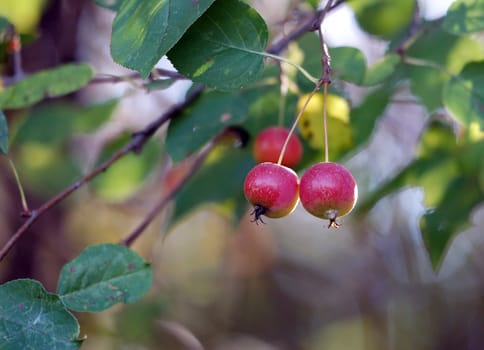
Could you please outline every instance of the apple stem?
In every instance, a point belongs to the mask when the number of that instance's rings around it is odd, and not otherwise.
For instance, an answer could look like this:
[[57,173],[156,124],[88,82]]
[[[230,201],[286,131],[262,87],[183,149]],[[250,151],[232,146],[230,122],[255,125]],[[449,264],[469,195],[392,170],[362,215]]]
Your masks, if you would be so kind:
[[324,152],[324,156],[325,162],[329,162],[329,145],[328,138],[327,117],[327,103],[326,105],[327,96],[328,82],[325,82],[323,85],[323,115],[324,145],[325,143]]
[[[322,76],[321,81],[324,86],[323,95],[323,121],[324,143],[324,158],[325,162],[329,162],[329,144],[328,139],[327,116],[327,98],[328,86],[331,82],[331,75],[332,71],[331,66],[331,58],[329,53],[328,48],[325,42],[321,26],[319,26],[318,31],[321,47],[322,53],[322,57],[321,61],[322,65]],[[331,1],[326,5],[331,7]]]
[[293,123],[291,128],[286,138],[280,153],[277,163],[279,165],[281,165],[288,144],[291,136],[294,132],[297,125],[302,115],[314,94],[318,91],[323,83],[323,81],[319,80],[316,84],[315,88],[312,91],[306,100],[303,106],[299,112]]
[[267,56],[293,65],[311,81],[315,83],[315,87],[308,97],[296,118],[287,136],[280,153],[277,164],[281,165],[283,157],[285,153],[288,142],[298,123],[300,118],[314,94],[324,85],[323,106],[324,131],[325,139],[325,159],[327,163],[329,160],[327,126],[326,98],[328,85],[331,83],[331,58],[329,54],[327,46],[325,42],[321,28],[321,24],[326,14],[331,8],[333,0],[329,0],[326,5],[319,20],[318,32],[322,51],[322,56],[321,60],[322,64],[322,76],[318,81],[300,66],[282,57],[266,53],[264,54]]

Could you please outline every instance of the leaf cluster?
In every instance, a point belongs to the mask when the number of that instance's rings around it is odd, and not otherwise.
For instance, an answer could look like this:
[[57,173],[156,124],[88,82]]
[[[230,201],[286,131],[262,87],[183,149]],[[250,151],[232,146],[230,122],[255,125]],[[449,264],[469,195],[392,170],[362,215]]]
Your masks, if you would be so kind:
[[[438,267],[453,237],[468,225],[471,212],[484,201],[484,47],[474,34],[484,30],[484,1],[456,0],[443,18],[429,22],[419,17],[413,1],[401,1],[398,21],[390,24],[386,19],[396,19],[392,1],[367,0],[359,2],[349,0],[362,29],[389,42],[387,53],[369,67],[363,53],[355,47],[330,47],[332,62],[330,93],[344,99],[350,107],[348,119],[331,122],[334,140],[345,134],[344,142],[335,142],[330,154],[333,161],[342,161],[365,147],[398,90],[408,87],[413,97],[428,113],[427,125],[421,136],[414,160],[395,176],[368,193],[357,208],[361,214],[368,211],[385,196],[406,186],[418,186],[424,188],[427,211],[421,218],[421,228],[432,262]],[[190,79],[201,95],[171,120],[163,146],[176,166],[199,152],[227,127],[240,126],[252,136],[271,124],[291,125],[297,112],[298,100],[315,86],[309,77],[322,76],[320,40],[316,34],[306,32],[277,46],[284,48],[280,61],[270,49],[271,30],[253,7],[240,0],[161,1],[157,0],[95,0],[96,4],[115,12],[111,42],[111,55],[116,62],[136,72],[128,80],[139,80],[147,91],[165,88],[178,79]],[[150,288],[152,281],[151,266],[130,249],[120,245],[104,244],[89,247],[62,269],[56,293],[48,293],[38,281],[23,279],[0,284],[0,349],[75,349],[80,347],[79,324],[71,312],[100,312],[119,302],[132,303],[140,299]],[[0,90],[0,154],[16,160],[29,187],[42,189],[47,196],[55,194],[81,175],[82,171],[65,148],[73,133],[90,133],[109,118],[118,101],[108,101],[100,105],[80,107],[61,99],[91,83],[100,82],[88,64],[66,64],[8,81]],[[200,167],[176,194],[172,225],[200,205],[213,202],[225,209],[236,223],[246,211],[247,205],[242,193],[242,184],[246,173],[254,165],[250,143],[244,148],[214,147]],[[155,168],[161,153],[159,143],[151,141],[140,152],[119,160],[105,176],[97,178],[90,186],[110,199],[124,198],[117,189],[136,189]],[[153,78],[156,64],[165,55],[177,69],[162,80]],[[304,138],[305,157],[298,171],[320,159],[322,149],[316,149]],[[106,160],[131,139],[123,136],[104,148],[100,160]],[[350,101],[346,89],[349,83],[364,88],[366,92],[361,102]],[[12,24],[0,17],[0,42],[9,43]],[[316,1],[308,1],[307,19],[321,14]],[[6,121],[11,112],[23,112],[14,124]],[[281,94],[282,77],[289,82],[286,94]],[[450,119],[437,118],[443,111]],[[124,81],[120,76],[110,82]]]

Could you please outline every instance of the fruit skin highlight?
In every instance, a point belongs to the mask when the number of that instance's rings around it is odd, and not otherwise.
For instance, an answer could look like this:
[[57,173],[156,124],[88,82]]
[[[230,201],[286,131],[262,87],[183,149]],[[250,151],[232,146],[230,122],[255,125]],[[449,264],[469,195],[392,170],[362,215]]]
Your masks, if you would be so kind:
[[259,221],[263,222],[260,216],[264,215],[270,218],[279,218],[290,214],[295,208],[299,200],[299,179],[296,173],[291,169],[285,166],[274,163],[264,162],[257,165],[250,170],[245,179],[244,184],[244,193],[247,200],[254,205],[254,211],[251,213],[254,217],[254,222],[258,223]]
[[331,162],[322,162],[312,166],[302,175],[300,183],[300,199],[303,206],[308,212],[317,217],[330,220],[328,227],[337,227],[340,225],[336,222],[336,218],[346,215],[353,209],[357,201],[358,191],[356,182],[353,176],[345,167],[340,164]]
[[[286,139],[289,134],[289,129],[279,126],[273,126],[265,129],[259,134],[255,140],[253,148],[253,156],[257,163],[268,162],[276,163],[278,160],[283,146]],[[292,168],[296,167],[299,163],[303,154],[303,147],[300,140],[296,135],[292,134],[288,142],[282,161],[282,165]]]

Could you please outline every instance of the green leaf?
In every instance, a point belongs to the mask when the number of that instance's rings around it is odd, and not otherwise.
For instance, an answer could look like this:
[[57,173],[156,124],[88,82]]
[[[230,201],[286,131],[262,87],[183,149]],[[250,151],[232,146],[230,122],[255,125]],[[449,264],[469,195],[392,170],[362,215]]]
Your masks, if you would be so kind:
[[24,116],[17,124],[17,129],[12,132],[13,137],[11,141],[16,147],[16,161],[25,184],[39,195],[50,196],[70,185],[81,176],[79,164],[73,156],[71,147],[66,147],[72,139],[73,134],[91,132],[108,119],[116,105],[117,101],[113,100],[104,103],[81,107],[71,103],[61,102],[52,102],[43,104],[31,109],[29,114]]
[[114,11],[118,11],[122,4],[126,0],[93,0],[96,4],[102,7],[110,9]]
[[313,9],[317,9],[318,6],[320,2],[320,0],[307,0],[307,2]]
[[[439,28],[433,28],[428,30],[411,46],[407,52],[407,56],[418,58],[429,63],[425,66],[406,66],[410,70],[402,73],[410,77],[411,87],[412,92],[421,99],[421,101],[430,113],[431,112],[443,106],[443,87],[453,74],[460,72],[465,64],[469,62],[484,59],[484,47],[475,40],[469,37],[461,36],[461,37],[445,32]],[[430,26],[435,25],[431,21]]]
[[27,142],[16,148],[16,162],[18,171],[22,176],[22,181],[27,188],[38,196],[47,198],[56,194],[79,179],[81,172],[78,166],[75,162],[67,147],[60,145],[54,145],[42,144],[34,142]]
[[8,126],[5,115],[4,115],[3,111],[0,110],[0,154],[7,154],[8,152],[8,143],[9,139]]
[[374,35],[379,36],[385,39],[390,39],[403,32],[411,22],[415,4],[415,0],[400,0],[396,1],[392,0],[348,0],[348,5],[354,10],[356,18],[361,28],[368,33]]
[[300,96],[288,92],[285,98],[284,105],[284,115],[280,116],[281,102],[280,86],[277,84],[272,85],[265,85],[252,89],[241,91],[241,97],[245,99],[246,103],[249,107],[248,116],[242,125],[253,137],[266,128],[280,123],[284,126],[290,128],[294,121],[296,113],[298,98]]
[[[138,154],[131,153],[123,157],[110,166],[107,172],[102,175],[97,177],[91,182],[90,186],[95,189],[96,194],[106,200],[117,202],[125,200],[131,196],[142,187],[148,177],[156,170],[159,165],[163,150],[159,140],[152,138],[143,146],[142,152]],[[112,156],[112,154],[123,147],[129,141],[131,136],[126,134],[110,142],[108,146],[103,149],[99,162],[103,162]]]
[[[477,182],[478,180],[480,190],[484,193],[484,151],[483,153],[484,147],[484,142],[483,140],[479,146],[479,151],[475,152],[476,151],[472,152],[475,153],[470,157],[469,158],[474,161],[471,163],[469,168],[476,173],[477,173]],[[476,159],[472,159],[477,153],[479,161],[475,161]],[[463,165],[465,166],[468,165],[467,162]],[[477,168],[476,170],[473,168]]]
[[[477,174],[477,178],[482,175],[482,169],[484,169],[484,162],[481,160],[484,159],[484,139],[481,138],[479,141],[470,141],[470,139],[464,140],[466,141],[459,140],[459,143],[464,143],[459,145],[458,152],[457,156],[461,172],[463,174],[474,176]],[[480,188],[482,192],[484,192],[484,188],[482,185]]]
[[113,100],[104,103],[80,107],[74,104],[65,102],[54,102],[44,103],[31,109],[29,114],[20,119],[16,129],[12,133],[13,137],[11,141],[16,147],[16,161],[25,184],[39,195],[50,196],[68,186],[78,179],[81,174],[79,164],[73,155],[71,147],[66,147],[76,133],[84,133],[93,131],[109,118],[116,105],[117,101]]
[[70,113],[67,109],[65,112],[71,114],[65,114],[65,117],[69,115],[73,120],[73,131],[79,133],[86,133],[91,132],[99,128],[103,124],[108,121],[117,106],[119,101],[114,99],[103,102],[81,107],[73,105],[69,105],[72,111]]
[[[143,77],[147,77],[154,65],[173,47],[186,31],[210,6],[215,0],[180,1],[176,0],[124,0],[119,9],[113,23],[111,46],[111,54],[116,62],[126,67],[139,71]],[[196,51],[191,51],[189,57],[193,55]]]
[[393,87],[384,85],[382,87],[368,94],[362,102],[361,104],[353,108],[350,113],[351,121],[351,126],[353,131],[354,147],[361,145],[367,141],[373,132],[376,122],[385,110],[393,93]]
[[434,266],[438,266],[451,238],[468,225],[470,212],[480,203],[484,201],[482,190],[479,186],[478,173],[484,150],[484,141],[465,144],[457,143],[453,130],[447,125],[437,122],[432,122],[421,138],[418,148],[418,157],[395,177],[375,191],[358,206],[358,211],[366,211],[387,194],[407,186],[418,186],[424,189],[424,204],[429,208],[420,220],[421,230]]
[[68,64],[59,67],[39,72],[32,75],[16,83],[0,92],[0,99],[1,107],[7,109],[22,108],[30,106],[42,100],[47,97],[52,97],[61,96],[76,91],[87,84],[93,76],[93,72],[90,66],[85,64]]
[[167,311],[172,304],[171,300],[164,300],[169,298],[166,293],[158,293],[152,298],[147,298],[141,301],[131,305],[127,305],[117,312],[114,319],[115,324],[113,326],[116,331],[116,337],[112,338],[113,343],[111,348],[116,349],[142,347],[148,349],[155,349],[160,348],[158,337],[155,335],[159,334],[158,321],[167,314]]
[[0,41],[2,40],[3,32],[7,30],[12,24],[8,21],[8,19],[2,16],[0,16]]
[[27,115],[18,128],[14,140],[16,145],[21,145],[27,143],[36,143],[48,145],[63,145],[72,134],[74,120],[71,116],[74,107],[64,104],[52,104],[40,105],[36,108],[33,108],[29,114]]
[[[357,84],[361,84],[364,80],[366,68],[366,60],[363,54],[359,49],[352,47],[334,47],[329,49],[329,54],[331,59],[332,77],[351,82]],[[303,54],[303,61],[302,66],[312,75],[316,77],[320,77],[322,72],[321,55],[321,45],[318,36],[313,33],[309,33],[298,39],[298,45]],[[298,85],[302,86],[304,90],[311,91],[314,87],[314,83],[308,83],[306,78],[303,78],[301,74],[298,74]]]
[[418,186],[424,188],[424,201],[427,206],[434,207],[441,201],[443,194],[451,180],[460,174],[460,169],[459,158],[456,148],[456,141],[452,131],[449,127],[437,122],[434,122],[428,126],[427,130],[422,134],[418,148],[418,157],[393,178],[378,188],[369,196],[359,204],[358,210],[366,211],[370,208],[379,200],[390,193],[405,186]]
[[447,187],[441,199],[437,205],[429,210],[422,218],[421,225],[424,240],[429,251],[430,257],[434,267],[438,266],[452,237],[459,231],[465,228],[469,225],[469,215],[473,208],[483,201],[483,193],[478,190],[478,184],[477,179],[473,176],[458,176],[451,181]]
[[337,47],[335,48],[330,48],[329,51],[331,58],[332,74],[337,77],[343,80],[357,84],[361,84],[365,76],[366,66],[366,61],[362,52],[358,49],[351,47]]
[[183,114],[171,121],[169,126],[166,144],[167,150],[174,161],[177,162],[181,160],[195,152],[225,127],[243,122],[247,117],[248,111],[248,107],[245,101],[240,95],[214,91],[202,95],[198,100],[183,112]]
[[[297,42],[298,48],[302,52],[297,52],[295,55],[296,57],[302,55],[302,67],[309,72],[312,76],[317,77],[321,77],[322,72],[321,55],[321,47],[319,37],[314,33],[310,32],[303,35]],[[311,91],[314,87],[314,83],[309,81],[305,76],[298,71],[296,78],[298,87],[303,91]]]
[[[90,105],[81,107],[71,103],[59,102],[44,104],[33,109],[23,121],[20,125],[15,136],[15,143],[18,144],[33,142],[45,144],[64,144],[71,137],[73,133],[85,133],[93,131],[103,123],[107,121],[117,104],[118,100],[111,100],[98,104]],[[51,127],[55,124],[55,128]]]
[[484,30],[484,0],[456,0],[450,7],[444,19],[443,28],[451,33],[458,34],[458,35],[472,33]]
[[444,87],[443,97],[445,107],[462,123],[467,126],[476,120],[480,124],[482,129],[484,129],[484,61],[467,64],[460,73],[449,80]]
[[427,127],[425,131],[421,136],[417,150],[417,156],[420,158],[431,158],[434,154],[439,153],[449,155],[457,148],[457,140],[454,131],[446,124],[436,121],[432,121]]
[[144,86],[147,90],[149,92],[157,90],[162,90],[167,88],[171,86],[176,80],[170,78],[168,79],[153,80],[145,84]]
[[263,54],[267,43],[268,33],[267,27],[264,21],[256,11],[248,5],[238,0],[224,0],[217,2],[196,22],[190,28],[181,39],[168,53],[169,59],[180,72],[195,81],[217,89],[232,89],[244,86],[258,78],[264,69]]
[[367,69],[363,80],[361,84],[365,86],[370,86],[382,83],[394,73],[396,67],[399,63],[401,59],[399,55],[395,54],[388,54],[380,60]]
[[359,204],[358,210],[365,211],[371,208],[379,200],[389,194],[406,186],[416,186],[424,188],[424,201],[427,206],[432,207],[436,206],[441,199],[449,183],[459,172],[457,161],[449,153],[438,151],[430,156],[422,157],[415,160],[392,179],[377,189],[367,198]]
[[422,67],[413,67],[410,74],[411,80],[411,90],[420,100],[421,104],[425,106],[428,112],[432,112],[442,107],[443,103],[442,99],[443,85],[448,78],[448,77],[444,72],[430,68]]
[[132,303],[140,299],[149,289],[152,283],[152,270],[150,265],[134,252],[125,246],[113,244],[103,244],[86,248],[80,255],[62,268],[58,285],[58,294],[67,307],[75,311],[88,312],[95,312],[104,310],[119,302]]
[[57,295],[48,293],[38,281],[26,279],[19,279],[0,285],[0,349],[5,350],[32,349],[40,350],[63,349],[78,349],[81,344],[79,338],[79,324],[72,314],[71,315]]
[[[332,76],[359,85],[363,85],[367,86],[379,84],[392,75],[400,59],[399,55],[391,54],[385,56],[383,60],[376,63],[367,70],[365,57],[359,49],[352,47],[337,47],[328,49],[331,57]],[[303,50],[304,56],[303,67],[307,70],[314,76],[321,76],[321,51],[318,37],[312,33],[305,35],[298,41],[299,47]],[[300,81],[298,76],[298,83],[306,84],[304,81]],[[313,83],[310,88],[314,87]]]
[[[230,207],[230,213],[234,214],[234,219],[239,219],[245,212],[248,206],[247,202],[243,194],[243,184],[245,177],[248,172],[255,164],[250,151],[247,149],[238,149],[229,148],[221,150],[225,152],[215,160],[204,165],[181,189],[175,197],[176,202],[175,209],[172,220],[175,223],[194,209],[203,204],[212,203],[224,204]],[[215,174],[222,175],[216,177]]]

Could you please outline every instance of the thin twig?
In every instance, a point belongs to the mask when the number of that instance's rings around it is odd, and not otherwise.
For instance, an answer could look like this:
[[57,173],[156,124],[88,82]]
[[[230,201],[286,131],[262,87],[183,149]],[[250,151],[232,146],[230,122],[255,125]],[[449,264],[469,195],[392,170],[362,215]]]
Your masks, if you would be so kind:
[[330,84],[331,82],[331,76],[332,72],[331,65],[331,58],[326,44],[324,40],[323,34],[321,29],[319,29],[319,35],[322,53],[322,57],[321,61],[322,65],[322,75],[321,79],[324,84]]
[[[79,188],[90,181],[101,173],[107,170],[112,164],[125,155],[131,152],[139,153],[145,143],[164,123],[180,114],[184,108],[196,99],[204,90],[204,86],[199,86],[188,96],[184,102],[175,106],[141,131],[134,134],[130,142],[121,149],[116,152],[106,161],[100,165],[91,172],[46,202],[36,210],[32,210],[30,216],[10,238],[0,251],[0,261],[2,261],[15,244],[21,237],[43,213],[64,200]],[[288,46],[291,41],[295,40],[307,32],[316,30],[327,12],[335,8],[344,2],[344,0],[340,0],[330,7],[311,13],[304,22],[286,37],[281,40],[267,49],[267,52],[276,55],[281,52]],[[109,82],[114,83],[124,81],[131,79],[136,79],[139,75],[134,73],[126,77],[98,77],[93,79],[90,83],[102,83]],[[185,77],[175,72],[163,70],[159,70],[159,74],[177,79],[185,79]],[[164,199],[162,198],[157,206],[163,207],[169,198]],[[127,243],[135,239],[140,234],[133,232],[132,234],[137,236],[132,239],[128,238],[125,239]]]
[[328,135],[327,114],[327,95],[328,83],[326,82],[322,85],[324,85],[323,90],[324,88],[323,95],[323,123],[324,143],[325,147],[324,148],[324,160],[325,162],[329,162],[329,144]]
[[337,4],[333,5],[333,0],[329,0],[324,8],[316,12],[317,16],[312,20],[311,30],[318,30],[322,49],[322,74],[320,79],[315,82],[315,86],[311,93],[310,93],[303,106],[296,117],[283,145],[278,159],[277,164],[281,165],[282,163],[289,140],[295,129],[301,117],[310,101],[324,83],[324,110],[324,124],[325,146],[325,160],[328,161],[328,141],[326,125],[327,125],[326,118],[326,101],[327,87],[331,81],[331,68],[330,64],[331,60],[323,36],[321,28],[321,24],[328,12],[336,7],[336,6],[344,2],[340,0]]
[[[90,82],[91,84],[104,83],[117,83],[131,81],[137,79],[141,79],[141,75],[135,71],[134,73],[122,76],[111,75],[107,74],[101,74],[93,78]],[[183,75],[175,71],[159,68],[154,69],[159,77],[163,77],[170,78],[178,80],[185,80],[188,78]]]
[[[202,164],[208,154],[217,143],[213,141],[220,137],[220,135],[206,145],[196,156],[192,163],[189,171],[185,173],[184,177],[167,193],[162,197],[159,200],[139,225],[126,237],[119,243],[129,246],[135,241],[163,209],[192,175]],[[320,25],[325,16],[330,10],[335,8],[345,1],[339,1],[334,5],[332,5],[333,0],[329,0],[326,6],[321,10],[317,11],[305,21],[303,25],[290,34],[281,41],[270,48],[266,51],[269,57],[278,54],[288,45],[290,41],[295,39],[302,35],[308,31],[320,30]],[[330,58],[325,45],[323,44],[325,51],[323,54],[323,69],[323,77],[319,80],[315,80],[315,87],[306,102],[304,106],[295,120],[279,155],[278,164],[281,164],[290,136],[294,131],[299,119],[304,111],[311,98],[320,88],[323,83],[326,89],[329,82],[329,77],[331,72],[330,65]],[[287,62],[282,57],[277,57],[277,59]],[[322,44],[324,42],[321,35]]]
[[[327,100],[328,90],[328,85],[331,84],[331,57],[329,54],[328,47],[324,40],[323,31],[320,24],[318,31],[319,37],[319,41],[321,44],[321,60],[322,70],[321,81],[323,84],[323,123],[324,145],[324,161],[329,163],[329,152],[328,129],[328,112],[326,104]],[[332,7],[333,0],[328,0],[324,9],[324,13],[321,19],[321,23],[324,19],[324,17],[329,11]]]
[[401,56],[404,56],[408,48],[419,36],[421,32],[420,27],[421,22],[420,11],[419,5],[417,0],[414,0],[414,10],[411,23],[407,33],[401,42],[394,51]]
[[130,247],[134,242],[174,197],[183,186],[194,174],[201,166],[209,153],[215,145],[215,142],[211,142],[205,147],[195,156],[189,169],[179,181],[176,185],[171,188],[168,192],[163,195],[144,218],[140,224],[125,238],[119,243]]
[[[335,9],[339,6],[345,2],[345,0],[339,0],[334,3],[324,7],[324,8],[308,14],[300,25],[293,31],[287,35],[282,38],[267,49],[267,53],[274,54],[279,54],[287,47],[289,43],[297,39],[306,33],[317,30],[320,24],[326,15],[326,14]],[[332,3],[332,1],[328,2]]]
[[315,23],[316,27],[313,29],[316,30],[321,27],[320,26],[320,25],[323,21],[325,17],[328,13],[336,8],[340,5],[346,1],[344,0],[336,1],[334,5],[333,2],[333,0],[328,0],[325,6],[323,7],[319,23]]
[[169,191],[163,195],[144,218],[138,226],[127,236],[119,243],[130,247],[134,242],[144,231],[174,197],[178,192],[197,171],[200,168],[210,152],[219,142],[224,141],[227,135],[232,135],[238,140],[234,143],[236,147],[241,147],[245,145],[247,141],[246,131],[239,127],[227,127],[219,133],[206,144],[201,149],[198,153],[184,160],[186,162],[190,162],[189,166],[183,169],[183,176],[179,179],[175,185],[171,187]]
[[315,84],[317,83],[318,79],[314,77],[305,69],[300,65],[284,57],[265,52],[263,53],[254,51],[255,54],[261,54],[262,56],[272,58],[280,62],[283,62],[291,65],[298,69],[308,80]]
[[169,110],[147,126],[142,130],[134,134],[129,142],[122,148],[117,151],[107,160],[101,164],[92,171],[64,190],[53,197],[37,209],[31,211],[31,215],[17,231],[13,234],[0,251],[0,261],[2,261],[14,245],[34,222],[45,212],[65,199],[75,191],[85,184],[89,182],[101,173],[105,172],[109,167],[119,159],[131,152],[139,153],[144,145],[163,124],[181,114],[182,111],[200,95],[204,88],[203,86],[199,86],[192,91],[187,97],[184,102],[175,105]]
[[297,126],[299,121],[307,106],[314,95],[320,88],[322,84],[322,80],[319,80],[312,91],[307,98],[301,109],[295,119],[289,132],[281,149],[277,163],[279,165],[281,165],[285,154],[285,152],[291,136],[294,132],[296,127]]
[[[328,135],[327,112],[327,99],[328,87],[331,82],[331,76],[332,72],[331,65],[331,59],[326,43],[324,39],[323,32],[320,25],[318,31],[320,42],[322,54],[321,62],[322,64],[322,73],[321,80],[323,84],[323,123],[324,145],[324,161],[329,163],[329,144]],[[325,8],[327,10],[325,13],[331,8],[332,4],[332,0],[328,0],[328,2]]]

